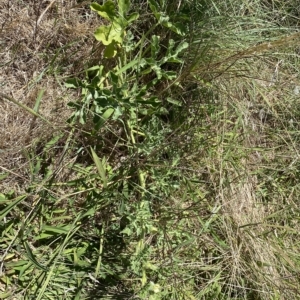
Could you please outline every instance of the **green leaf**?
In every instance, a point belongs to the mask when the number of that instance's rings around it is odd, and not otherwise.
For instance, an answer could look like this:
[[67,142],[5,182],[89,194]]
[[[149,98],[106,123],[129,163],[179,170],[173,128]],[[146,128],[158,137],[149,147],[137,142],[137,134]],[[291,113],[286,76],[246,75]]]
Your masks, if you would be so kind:
[[35,237],[35,240],[48,239],[53,237],[53,234],[49,234],[43,233]]
[[177,34],[181,36],[185,36],[186,34],[186,30],[183,25],[179,23],[175,23],[175,24],[173,23],[167,22],[171,24],[170,25],[168,28]]
[[94,215],[96,211],[94,207],[91,208],[87,211],[86,212],[82,212],[79,218],[79,220],[80,220],[88,216]]
[[[12,294],[9,290],[8,292],[3,292],[5,293],[1,292],[0,297],[0,299],[5,299],[9,298]],[[2,279],[4,279],[3,277]]]
[[107,187],[107,180],[104,167],[101,161],[97,155],[91,147],[92,156],[97,168],[99,174],[103,182],[104,189],[105,188]]
[[114,41],[117,43],[122,44],[123,42],[123,38],[124,32],[120,25],[117,23],[113,23],[112,25],[106,26],[103,25],[97,28],[94,34],[95,38],[99,41],[101,41],[104,45],[108,45],[112,43]]
[[109,0],[104,3],[104,5],[100,5],[97,3],[92,3],[91,6],[90,6],[93,11],[95,11],[101,16],[106,19],[110,21],[113,21],[116,16],[117,18],[116,10],[114,2]]
[[175,46],[175,41],[172,39],[171,38],[168,42],[167,55],[168,57],[172,55],[174,46]]
[[1,173],[0,176],[0,180],[2,180],[6,178],[7,176],[8,178],[9,173]]
[[163,71],[162,74],[164,78],[168,80],[172,80],[177,78],[177,73],[174,71]]
[[126,19],[128,23],[129,24],[133,22],[139,18],[139,14],[137,13],[133,13],[126,18]]
[[23,200],[27,197],[27,195],[23,195],[18,197],[17,196],[16,200],[9,205],[1,211],[0,212],[0,221],[16,206]]
[[44,231],[51,232],[61,234],[68,234],[69,230],[70,230],[70,226],[60,226],[62,227],[55,226],[57,227],[45,225],[42,227],[43,232]]
[[31,249],[26,241],[24,241],[24,245],[27,253],[27,256],[32,263],[38,268],[46,272],[47,272],[47,268],[41,265],[36,259],[32,251],[31,250]]
[[[29,263],[27,260],[25,265],[24,263],[21,265],[18,266],[20,267],[16,266],[15,269],[18,270],[19,268],[19,279],[21,279],[24,273],[32,266],[32,262],[30,261]],[[25,261],[20,261],[23,262]],[[30,269],[29,271],[31,271]]]
[[37,98],[36,101],[35,105],[33,109],[34,111],[38,113],[40,105],[41,100],[45,91],[45,90],[42,89],[39,93]]
[[[21,267],[29,263],[28,262],[27,260],[19,260],[17,261],[11,261],[6,263],[5,265],[7,269]],[[19,270],[21,269],[16,269]]]
[[179,101],[168,97],[167,100],[168,102],[173,104],[177,106],[181,106],[181,102]]
[[131,236],[133,232],[132,231],[130,228],[126,227],[125,229],[120,232],[123,234],[127,234],[125,235]]
[[183,63],[183,61],[182,59],[178,57],[181,52],[187,48],[188,48],[189,44],[186,42],[181,42],[174,51],[174,48],[175,44],[174,40],[170,39],[169,44],[166,56],[161,59],[160,63],[162,64],[167,62],[170,63]]
[[100,70],[102,74],[103,67],[104,69],[103,65],[97,65],[92,67],[91,67],[86,70],[87,72],[91,71]]
[[73,78],[66,80],[65,85],[68,88],[77,88],[82,86],[82,84],[80,80]]
[[113,118],[111,119],[115,120],[119,119],[119,118],[123,113],[122,108],[119,106],[117,106],[114,112]]
[[171,23],[169,21],[169,16],[166,15],[162,13],[158,13],[160,14],[157,14],[157,18],[159,23],[168,28],[169,28],[170,25],[171,27]]
[[148,0],[149,6],[151,10],[154,14],[157,14],[159,9],[159,7],[157,1],[158,0]]
[[137,64],[138,64],[139,60],[137,59],[138,60],[134,60],[130,62],[117,71],[115,74],[118,75],[125,72],[127,70],[133,67]]
[[64,135],[65,134],[61,133],[55,136],[45,145],[44,150],[47,151],[55,145]]
[[154,60],[159,52],[160,48],[159,44],[160,38],[159,36],[153,35],[151,39],[151,56]]
[[118,4],[119,10],[120,15],[124,18],[126,14],[129,10],[130,6],[130,0],[118,0]]
[[105,121],[113,114],[114,110],[113,108],[108,108],[104,113],[102,116],[102,119]]
[[189,44],[186,42],[181,42],[176,49],[175,54],[176,55],[177,55],[184,50],[188,48]]
[[104,53],[104,57],[107,58],[112,58],[116,56],[117,52],[116,48],[117,44],[115,41],[113,41],[108,45],[106,47]]
[[154,72],[155,72],[158,79],[161,79],[162,77],[162,72],[161,68],[157,65],[154,65],[151,67]]
[[100,129],[113,113],[114,112],[114,108],[108,108],[102,115],[100,118],[101,118],[100,121],[99,120],[95,126],[95,129],[98,130]]

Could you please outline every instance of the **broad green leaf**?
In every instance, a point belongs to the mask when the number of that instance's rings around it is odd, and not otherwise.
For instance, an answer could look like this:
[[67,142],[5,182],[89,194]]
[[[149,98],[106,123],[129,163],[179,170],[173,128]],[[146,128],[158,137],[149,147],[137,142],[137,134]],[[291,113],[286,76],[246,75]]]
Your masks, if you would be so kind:
[[181,36],[184,36],[185,34],[185,28],[181,25],[183,24],[177,23],[173,23],[169,22],[169,17],[165,16],[161,15],[163,16],[160,16],[160,23],[165,27],[171,30]]
[[109,77],[114,87],[118,87],[120,78],[118,78],[120,77],[113,72],[111,70],[109,73]]
[[168,42],[167,55],[168,57],[172,56],[174,47],[175,45],[175,41],[172,39],[171,38]]
[[167,58],[166,62],[171,63],[181,63],[185,62],[181,59],[177,57],[169,57],[171,58]]
[[162,60],[162,63],[169,62],[177,63],[181,63],[184,61],[177,56],[184,50],[188,48],[189,44],[186,42],[181,42],[174,51],[173,49],[175,45],[174,39],[173,41],[172,38],[169,42],[169,45],[166,57],[165,56]]
[[132,234],[132,230],[128,227],[125,228],[125,229],[120,232],[123,234],[127,234],[125,235],[131,236]]
[[111,24],[113,25],[105,26],[103,25],[97,28],[94,34],[94,35],[97,40],[102,42],[106,46],[110,44],[114,41],[117,43],[122,44],[123,42],[123,29],[116,23]]
[[157,266],[148,261],[144,263],[144,268],[150,270],[156,271],[158,268]]
[[126,14],[129,10],[130,6],[130,0],[118,0],[118,4],[119,10],[120,15],[124,18]]
[[102,116],[102,119],[105,121],[113,114],[114,110],[113,108],[108,108],[104,113]]
[[108,20],[113,21],[116,16],[117,18],[116,10],[114,2],[109,0],[104,3],[104,5],[100,5],[97,3],[92,3],[90,7],[91,7],[92,10],[97,12],[99,15]]
[[113,41],[108,45],[106,47],[104,53],[104,57],[107,58],[111,58],[116,56],[117,52],[116,48],[117,44],[115,41]]
[[82,84],[80,80],[73,78],[69,79],[67,79],[65,83],[65,86],[68,88],[77,88],[82,86]]
[[9,205],[1,211],[0,212],[0,221],[16,206],[27,197],[27,195],[24,195],[17,197],[16,200]]
[[89,262],[82,260],[79,259],[75,265],[79,266],[80,267],[89,267],[91,264]]
[[149,290],[156,294],[159,293],[160,293],[161,289],[161,286],[158,284],[156,284],[151,281],[150,283]]
[[107,187],[107,180],[104,167],[101,161],[97,155],[91,147],[92,156],[97,168],[99,174],[103,182],[104,189],[105,188]]
[[112,119],[115,120],[119,119],[119,118],[123,113],[122,107],[118,106],[117,106],[114,111],[114,113]]

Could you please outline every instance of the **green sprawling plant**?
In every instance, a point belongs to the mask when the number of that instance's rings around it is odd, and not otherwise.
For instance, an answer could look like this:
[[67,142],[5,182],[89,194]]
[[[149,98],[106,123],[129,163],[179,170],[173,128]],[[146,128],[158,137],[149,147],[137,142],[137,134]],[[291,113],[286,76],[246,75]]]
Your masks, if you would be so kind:
[[[115,149],[121,149],[123,163],[114,167],[108,157],[99,158],[98,153],[107,146],[105,141],[101,146],[97,144],[90,145],[92,156],[102,181],[103,192],[113,195],[118,191],[119,217],[126,223],[120,232],[128,242],[122,242],[128,247],[127,268],[122,277],[132,278],[134,290],[141,289],[142,294],[154,295],[160,291],[160,285],[154,283],[147,277],[159,268],[151,262],[151,247],[144,241],[150,236],[158,234],[159,220],[154,217],[151,210],[160,197],[165,197],[170,191],[166,188],[166,194],[155,189],[163,189],[170,179],[176,176],[173,170],[162,172],[152,167],[151,163],[155,163],[162,167],[176,166],[176,160],[162,159],[171,151],[165,143],[168,136],[172,132],[170,125],[162,120],[162,115],[168,113],[166,103],[181,106],[179,101],[168,96],[165,103],[161,94],[168,95],[159,85],[172,85],[180,75],[183,66],[182,53],[188,46],[182,30],[176,27],[165,13],[159,12],[159,5],[154,1],[150,1],[149,6],[156,20],[150,29],[142,35],[138,43],[129,25],[139,17],[137,13],[127,14],[130,8],[129,1],[118,1],[117,6],[111,1],[107,1],[102,5],[92,4],[91,8],[101,16],[108,20],[110,24],[100,26],[95,32],[95,37],[106,46],[104,56],[108,58],[116,57],[109,66],[105,65],[93,66],[87,70],[87,78],[83,80],[69,80],[68,86],[82,89],[83,98],[80,103],[69,103],[75,110],[69,122],[77,120],[83,125],[92,120],[92,124],[89,128],[89,134],[93,137],[108,134],[106,125],[109,120],[115,125],[109,129],[110,141],[115,143]],[[154,33],[157,27],[161,25],[168,29],[172,29],[181,36],[180,41],[169,38],[166,48],[162,47],[160,36]],[[97,278],[104,280],[107,276],[105,268],[98,269]],[[113,197],[109,197],[108,203],[117,201]],[[175,69],[171,71],[165,67],[174,65]],[[159,184],[155,187],[151,187],[155,181]],[[111,219],[106,226],[111,226]],[[174,186],[178,185],[175,179]]]

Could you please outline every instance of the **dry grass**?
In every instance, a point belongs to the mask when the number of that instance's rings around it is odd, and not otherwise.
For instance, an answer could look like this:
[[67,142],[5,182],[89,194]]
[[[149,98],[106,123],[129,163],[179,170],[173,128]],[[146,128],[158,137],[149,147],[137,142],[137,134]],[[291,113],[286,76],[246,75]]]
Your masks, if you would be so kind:
[[[289,169],[299,162],[298,148],[292,135],[293,126],[298,127],[297,106],[298,97],[293,90],[300,84],[296,73],[291,72],[287,61],[269,58],[268,60],[263,58],[256,61],[252,59],[250,78],[245,77],[240,81],[222,78],[218,83],[223,95],[228,95],[222,99],[227,112],[223,120],[228,120],[225,124],[220,123],[218,136],[222,137],[222,143],[217,151],[220,155],[215,168],[220,170],[219,179],[230,178],[231,182],[220,182],[219,203],[223,208],[224,226],[223,230],[225,238],[229,246],[229,251],[223,254],[228,263],[232,291],[237,291],[242,284],[241,277],[248,281],[248,286],[255,286],[252,293],[261,299],[269,299],[270,295],[280,295],[280,299],[288,299],[297,295],[298,278],[295,273],[298,267],[295,261],[296,254],[290,244],[294,234],[300,229],[299,224],[295,223],[290,227],[289,223],[291,216],[285,215],[284,211],[289,211],[290,207],[297,209],[297,199],[292,199],[288,178],[285,184],[277,181],[278,173],[283,172],[290,173]],[[266,186],[268,181],[273,181],[274,193],[265,192]],[[270,170],[270,174],[277,174],[269,178],[264,177],[265,170]],[[290,198],[288,205],[286,196]],[[264,192],[268,200],[263,196]],[[288,121],[293,119],[292,124]]]
[[[63,79],[76,74],[84,69],[84,65],[92,53],[96,51],[92,34],[95,24],[100,23],[96,16],[89,11],[88,7],[89,1],[82,2],[76,1],[39,1],[35,0],[27,1],[15,1],[7,0],[0,3],[1,42],[1,59],[0,78],[1,92],[11,97],[30,108],[34,107],[39,92],[44,90],[39,112],[57,128],[65,127],[65,121],[71,113],[66,104],[72,99],[78,96],[63,87]],[[28,178],[26,170],[27,163],[22,150],[29,149],[38,140],[45,144],[54,132],[53,128],[39,119],[29,114],[21,108],[7,101],[0,101],[0,113],[2,117],[0,129],[0,166],[3,172],[9,170],[10,174],[5,181],[1,181],[0,190],[22,189],[21,187]],[[97,55],[92,56],[97,60]]]

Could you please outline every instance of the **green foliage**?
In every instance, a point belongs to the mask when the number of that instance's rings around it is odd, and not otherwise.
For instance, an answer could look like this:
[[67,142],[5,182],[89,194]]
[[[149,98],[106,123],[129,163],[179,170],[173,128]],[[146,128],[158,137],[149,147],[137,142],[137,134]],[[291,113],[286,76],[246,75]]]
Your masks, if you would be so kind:
[[138,13],[134,13],[127,15],[130,8],[130,0],[119,0],[118,2],[117,9],[113,1],[107,1],[102,5],[95,3],[91,3],[91,9],[97,12],[101,16],[110,22],[110,24],[106,26],[102,25],[103,26],[98,27],[94,34],[95,38],[103,43],[106,47],[104,54],[104,56],[108,58],[113,57],[117,54],[119,48],[122,46],[124,38],[126,34],[126,28],[139,17]]

